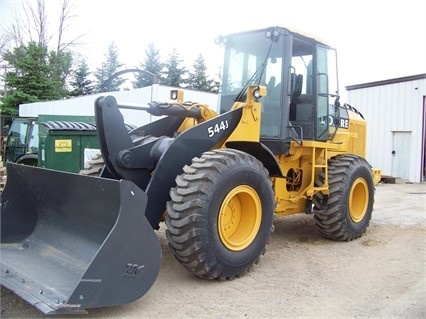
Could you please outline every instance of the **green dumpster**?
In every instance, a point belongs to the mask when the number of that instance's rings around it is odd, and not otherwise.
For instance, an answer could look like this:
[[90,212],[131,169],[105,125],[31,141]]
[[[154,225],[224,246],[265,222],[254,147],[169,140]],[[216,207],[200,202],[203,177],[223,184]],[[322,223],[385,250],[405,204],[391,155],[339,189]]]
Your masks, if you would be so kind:
[[89,160],[100,153],[100,149],[95,123],[89,123],[73,121],[48,121],[44,122],[40,122],[39,135],[40,135],[39,148],[40,149],[38,166],[41,167],[55,170],[78,173],[87,165]]

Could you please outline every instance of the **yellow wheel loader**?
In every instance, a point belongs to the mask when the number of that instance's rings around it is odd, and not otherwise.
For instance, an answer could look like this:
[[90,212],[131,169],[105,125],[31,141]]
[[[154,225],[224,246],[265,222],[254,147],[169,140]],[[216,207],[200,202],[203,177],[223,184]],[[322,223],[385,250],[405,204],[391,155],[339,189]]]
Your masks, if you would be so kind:
[[[181,91],[173,91],[170,102],[153,102],[146,106],[123,105],[110,95],[94,100],[97,129],[105,165],[100,178],[13,164],[7,165],[8,181],[1,198],[1,284],[14,292],[46,314],[85,313],[86,309],[125,304],[137,299],[147,292],[156,279],[161,264],[161,248],[155,232],[164,220],[171,251],[185,268],[202,278],[224,280],[242,276],[261,256],[270,237],[275,218],[298,213],[312,214],[321,235],[332,240],[349,241],[360,237],[368,227],[373,208],[375,184],[380,177],[380,171],[371,168],[365,158],[366,122],[361,113],[351,106],[340,104],[337,82],[336,51],[323,43],[279,26],[218,37],[217,42],[225,47],[219,113],[201,103],[184,101]],[[128,132],[119,111],[124,108],[145,111],[162,118]]]

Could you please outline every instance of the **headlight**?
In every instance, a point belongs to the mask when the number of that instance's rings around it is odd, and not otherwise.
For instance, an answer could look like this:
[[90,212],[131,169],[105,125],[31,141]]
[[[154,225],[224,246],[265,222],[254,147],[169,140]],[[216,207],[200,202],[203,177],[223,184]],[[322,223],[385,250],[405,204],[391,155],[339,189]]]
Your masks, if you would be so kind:
[[258,88],[257,86],[253,91],[253,96],[257,99],[262,97],[260,90],[259,86]]

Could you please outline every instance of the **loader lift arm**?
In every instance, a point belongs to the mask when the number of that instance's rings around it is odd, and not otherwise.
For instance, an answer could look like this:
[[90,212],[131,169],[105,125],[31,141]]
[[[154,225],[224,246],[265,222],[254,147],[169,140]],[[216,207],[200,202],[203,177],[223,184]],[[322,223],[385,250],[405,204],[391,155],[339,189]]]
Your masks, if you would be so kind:
[[[169,191],[175,184],[175,177],[181,173],[184,166],[191,163],[191,159],[211,149],[216,145],[222,145],[239,124],[242,114],[242,108],[238,108],[206,121],[188,129],[180,133],[175,137],[164,136],[164,131],[161,136],[152,136],[147,134],[158,132],[164,129],[165,122],[174,124],[174,130],[184,118],[173,119],[173,115],[141,127],[137,129],[139,134],[145,134],[133,143],[131,136],[132,132],[128,133],[116,99],[112,95],[104,98],[100,98],[96,101],[95,110],[96,119],[100,140],[101,149],[107,169],[118,179],[124,179],[132,181],[148,195],[148,202],[145,214],[148,220],[154,229],[158,229],[158,225],[165,210],[166,203],[170,198]],[[218,123],[227,123],[227,128],[211,135],[211,127]]]

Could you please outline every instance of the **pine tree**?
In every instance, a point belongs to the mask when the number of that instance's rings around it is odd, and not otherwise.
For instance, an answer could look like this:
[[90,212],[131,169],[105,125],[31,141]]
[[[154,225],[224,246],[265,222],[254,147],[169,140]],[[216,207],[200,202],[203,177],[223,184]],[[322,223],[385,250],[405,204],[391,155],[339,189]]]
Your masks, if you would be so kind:
[[183,61],[179,56],[179,55],[175,48],[174,48],[169,56],[169,58],[164,64],[165,69],[162,74],[163,74],[162,84],[175,87],[183,87],[186,83],[184,76],[188,73],[185,67],[181,65]]
[[66,87],[67,80],[72,72],[73,62],[73,56],[71,52],[67,51],[50,51],[49,58],[49,64],[52,69],[51,75],[55,82],[59,84],[58,90],[62,90],[64,96],[68,96],[68,90]]
[[125,79],[120,78],[116,78],[112,80],[106,88],[101,87],[104,83],[107,80],[121,68],[125,64],[119,63],[118,52],[118,48],[114,41],[109,45],[107,54],[105,55],[106,59],[106,62],[103,62],[101,68],[97,68],[95,74],[94,74],[97,80],[97,84],[96,87],[98,90],[103,89],[110,92],[119,90],[121,85],[125,82]]
[[[140,64],[140,69],[149,72],[154,75],[155,75],[159,83],[161,83],[161,72],[163,68],[163,64],[160,60],[159,50],[155,47],[154,43],[150,43],[148,47],[145,51],[146,57],[144,62]],[[135,77],[136,81],[132,82],[134,88],[141,88],[153,84],[153,77],[148,74],[141,73],[137,73]]]
[[61,57],[61,67],[57,68],[58,64],[52,64],[52,58],[55,53],[48,53],[48,49],[45,45],[31,41],[28,45],[22,45],[14,49],[13,52],[8,51],[4,54],[4,58],[12,68],[12,71],[7,72],[5,78],[6,93],[2,100],[2,112],[8,114],[16,115],[18,110],[19,104],[60,99],[66,97],[67,93],[63,79],[59,71],[70,66],[70,56],[65,55]]
[[187,83],[189,88],[200,91],[209,92],[213,92],[215,88],[215,84],[214,80],[208,79],[206,72],[208,70],[203,57],[201,53],[193,63],[193,72],[190,72]]
[[78,62],[77,69],[73,73],[73,78],[70,83],[73,89],[70,93],[70,96],[80,96],[92,94],[94,90],[92,83],[92,81],[88,78],[90,74],[88,64],[84,58]]

